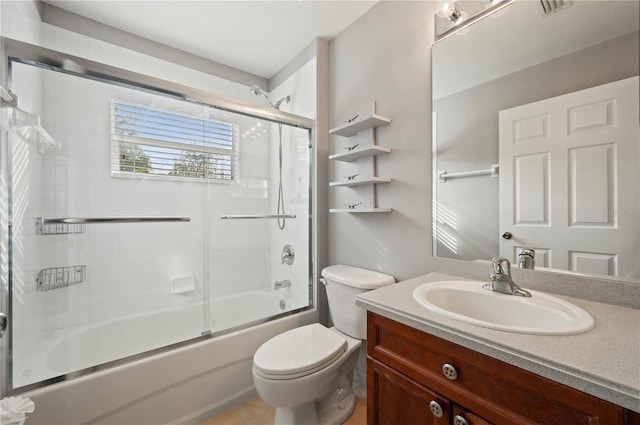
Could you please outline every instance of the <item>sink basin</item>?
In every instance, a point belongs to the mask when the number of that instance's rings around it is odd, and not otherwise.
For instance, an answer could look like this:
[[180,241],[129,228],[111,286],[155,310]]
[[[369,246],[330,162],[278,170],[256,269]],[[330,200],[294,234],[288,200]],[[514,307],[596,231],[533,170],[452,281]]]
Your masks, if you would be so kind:
[[493,292],[482,288],[483,282],[475,281],[442,281],[420,285],[413,292],[414,299],[423,306],[432,311],[452,319],[479,326],[503,331],[528,334],[551,335],[567,335],[583,333],[592,329],[596,325],[591,315],[579,307],[556,297],[536,291],[531,291],[532,297],[523,297]]

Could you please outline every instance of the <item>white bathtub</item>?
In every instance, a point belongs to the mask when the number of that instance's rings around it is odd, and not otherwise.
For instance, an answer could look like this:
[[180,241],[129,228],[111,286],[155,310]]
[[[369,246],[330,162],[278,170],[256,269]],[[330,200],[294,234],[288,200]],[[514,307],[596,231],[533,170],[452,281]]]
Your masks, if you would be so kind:
[[134,316],[130,316],[125,319],[105,321],[78,328],[70,333],[60,332],[56,341],[48,347],[42,347],[47,354],[44,371],[49,370],[48,376],[30,377],[30,383],[74,372],[180,342],[186,339],[197,338],[204,332],[218,333],[281,314],[292,309],[292,300],[285,294],[270,290],[255,290],[212,299],[206,307],[209,311],[204,311],[201,303],[175,307],[157,312]]
[[210,329],[212,333],[235,327],[258,320],[274,316],[299,307],[291,304],[294,300],[289,297],[285,291],[281,292],[272,290],[267,291],[252,291],[220,297],[211,300],[210,305]]
[[[72,380],[58,383],[23,393],[36,401],[36,412],[30,416],[29,424],[122,423],[195,423],[240,400],[254,395],[251,369],[253,352],[267,339],[289,329],[317,321],[317,310],[310,310],[217,336],[216,333],[283,313],[281,302],[285,303],[285,310],[298,308],[283,293],[271,291],[252,291],[210,300],[208,310],[203,314],[202,305],[188,305],[154,314],[147,314],[125,320],[113,320],[74,330],[58,340],[44,339],[42,350],[34,350],[30,360],[16,361],[14,370],[20,373],[20,367],[27,367],[29,380],[59,376],[174,343],[185,335],[200,336],[206,322],[215,336],[170,350],[124,362]],[[146,341],[153,341],[152,347]]]

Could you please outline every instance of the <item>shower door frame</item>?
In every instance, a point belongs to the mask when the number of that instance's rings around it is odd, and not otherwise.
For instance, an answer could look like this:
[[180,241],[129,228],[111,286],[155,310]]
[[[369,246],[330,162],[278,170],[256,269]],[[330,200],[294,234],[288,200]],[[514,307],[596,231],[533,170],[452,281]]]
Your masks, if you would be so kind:
[[[131,71],[29,44],[6,37],[0,37],[0,45],[3,51],[0,75],[0,82],[3,86],[11,81],[11,63],[16,62],[83,78],[169,97],[174,99],[276,123],[284,124],[308,131],[309,142],[308,189],[309,210],[308,237],[309,245],[308,284],[309,302],[308,306],[240,326],[242,328],[316,308],[314,265],[317,253],[314,230],[317,220],[314,213],[315,161],[316,132],[315,120],[274,109],[268,108],[229,98],[212,94],[208,92]],[[8,322],[6,331],[0,339],[0,398],[21,393],[63,381],[90,374],[98,371],[171,350],[189,344],[240,329],[237,327],[213,334],[206,330],[201,336],[131,356],[14,389],[11,370],[12,334],[12,294],[11,215],[6,223],[1,223],[9,229],[7,246],[8,252],[6,263],[0,264],[8,268],[7,285],[0,284],[0,312],[7,314]],[[4,131],[1,136],[8,140],[0,140],[0,147],[8,149],[0,155],[6,155],[6,160],[8,177],[7,210],[11,212],[11,159],[8,155],[9,141]],[[63,67],[67,63],[73,63],[73,70]]]

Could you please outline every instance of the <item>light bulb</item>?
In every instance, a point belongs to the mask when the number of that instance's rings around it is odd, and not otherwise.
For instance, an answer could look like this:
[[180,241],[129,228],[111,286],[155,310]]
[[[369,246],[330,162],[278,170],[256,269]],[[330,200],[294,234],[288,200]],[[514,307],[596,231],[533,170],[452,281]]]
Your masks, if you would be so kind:
[[443,18],[447,18],[449,14],[449,12],[451,8],[455,8],[455,1],[447,0],[439,0],[438,3],[438,9],[436,13],[437,16]]
[[446,18],[449,22],[453,24],[457,24],[462,14],[457,10],[455,1],[447,0],[439,0],[439,7],[436,13],[436,15],[442,18]]

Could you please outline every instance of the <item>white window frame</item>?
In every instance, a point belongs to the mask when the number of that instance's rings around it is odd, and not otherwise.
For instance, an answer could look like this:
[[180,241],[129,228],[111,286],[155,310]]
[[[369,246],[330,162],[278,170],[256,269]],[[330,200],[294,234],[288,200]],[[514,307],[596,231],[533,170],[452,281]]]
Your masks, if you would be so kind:
[[[137,177],[186,180],[210,182],[237,182],[239,166],[239,128],[238,124],[148,106],[126,101],[112,99],[111,104],[111,174],[115,177]],[[192,154],[198,159],[212,159],[223,158],[223,165],[216,167],[213,163],[201,164],[188,159],[188,154]],[[124,113],[131,113],[126,117],[132,121],[126,124],[132,133],[139,131],[141,135],[129,134],[122,134],[122,126],[117,120],[122,118]],[[123,160],[132,153],[125,149],[134,149],[144,157],[139,164],[134,157],[131,163],[123,165]],[[166,123],[173,120],[177,124],[175,128]],[[156,116],[156,120],[148,118]]]

